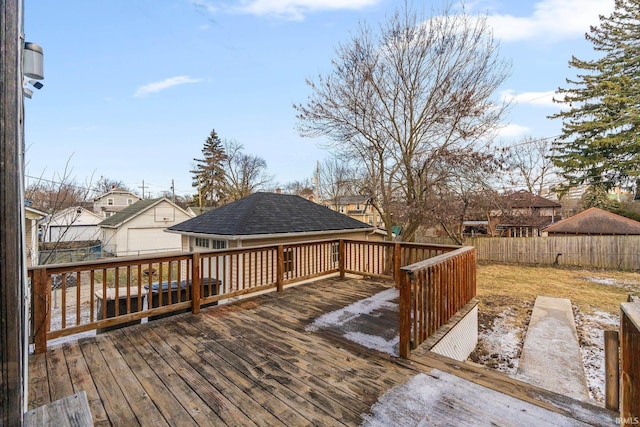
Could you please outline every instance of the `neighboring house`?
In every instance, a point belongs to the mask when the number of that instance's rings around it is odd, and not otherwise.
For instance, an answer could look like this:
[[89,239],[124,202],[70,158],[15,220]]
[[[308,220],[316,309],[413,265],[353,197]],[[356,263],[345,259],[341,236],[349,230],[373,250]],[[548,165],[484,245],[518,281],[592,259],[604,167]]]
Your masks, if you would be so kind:
[[334,238],[367,239],[383,240],[383,235],[376,232],[375,227],[356,220],[296,195],[269,193],[255,193],[231,203],[200,215],[194,218],[168,228],[168,232],[182,234],[182,250],[187,251],[209,251],[215,249],[234,248]]
[[373,226],[382,227],[382,219],[378,211],[372,206],[367,197],[363,196],[342,196],[331,200],[327,200],[323,202],[325,206],[335,211],[339,212],[357,220]]
[[38,225],[38,221],[46,216],[46,213],[28,206],[25,206],[25,231],[26,237],[25,241],[27,258],[27,267],[38,265],[38,248],[39,242]]
[[119,212],[127,207],[132,205],[141,199],[140,197],[126,190],[115,188],[93,199],[93,212],[99,215],[103,218],[107,218]]
[[491,212],[489,225],[495,235],[505,237],[537,237],[542,235],[542,230],[546,227],[561,219],[561,211],[562,205],[555,201],[544,198],[533,194],[524,190],[523,190],[504,196],[502,204],[504,209]]
[[100,229],[98,225],[104,218],[80,206],[65,209],[50,216],[40,222],[42,233],[42,242],[94,241],[100,239]]
[[181,247],[181,236],[164,232],[167,227],[184,222],[193,216],[166,198],[140,200],[99,223],[101,231],[101,239],[104,251],[119,256],[140,255],[160,252],[179,251]]
[[640,235],[640,222],[597,208],[593,207],[588,209],[554,224],[548,227],[543,230],[550,236],[577,235]]

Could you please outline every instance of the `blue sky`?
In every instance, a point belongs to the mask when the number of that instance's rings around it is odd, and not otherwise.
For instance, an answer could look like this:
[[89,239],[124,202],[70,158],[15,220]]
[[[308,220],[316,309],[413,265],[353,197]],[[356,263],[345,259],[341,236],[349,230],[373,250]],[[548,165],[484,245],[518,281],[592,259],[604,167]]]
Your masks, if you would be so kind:
[[[376,26],[402,2],[396,0],[75,0],[45,1],[25,0],[25,38],[44,47],[44,87],[25,101],[26,174],[58,181],[68,162],[71,176],[80,184],[103,177],[120,180],[139,193],[144,179],[147,195],[169,190],[173,178],[177,195],[193,194],[190,170],[212,128],[221,138],[232,139],[243,145],[246,153],[265,158],[269,172],[280,184],[312,177],[316,163],[329,155],[319,145],[323,139],[300,138],[295,129],[296,121],[292,104],[304,102],[310,93],[304,81],[329,70],[334,48],[356,30],[360,20]],[[480,0],[465,2],[467,11],[487,14],[501,47],[501,56],[512,61],[511,75],[495,99],[508,98],[514,103],[499,134],[505,144],[525,136],[550,137],[558,134],[562,123],[545,118],[560,108],[550,102],[554,91],[575,73],[566,65],[573,54],[582,59],[593,57],[592,45],[583,38],[590,25],[597,24],[599,14],[608,15],[613,9],[613,0]],[[443,4],[438,0],[413,3],[428,10]]]

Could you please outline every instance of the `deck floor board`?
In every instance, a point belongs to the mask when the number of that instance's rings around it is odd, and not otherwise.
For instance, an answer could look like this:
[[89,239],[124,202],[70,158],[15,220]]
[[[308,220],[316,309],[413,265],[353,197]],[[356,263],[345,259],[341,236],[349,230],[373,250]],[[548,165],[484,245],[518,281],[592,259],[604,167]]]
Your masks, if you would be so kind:
[[[504,390],[519,399],[556,412],[571,413],[571,407],[548,403],[555,397],[543,394],[544,402],[536,402],[536,391],[526,384],[452,363],[447,359],[433,357],[427,352],[415,351],[415,360],[403,360],[361,346],[345,339],[340,331],[331,328],[310,331],[306,328],[320,315],[337,310],[389,288],[393,284],[377,280],[367,280],[330,278],[287,288],[281,293],[270,293],[204,309],[199,316],[187,313],[113,331],[52,347],[44,354],[30,356],[29,409],[51,402],[61,394],[86,390],[95,425],[135,426],[182,425],[217,426],[359,426],[379,398],[417,375],[437,369],[496,390]],[[384,317],[398,314],[388,311],[370,316],[363,316],[360,325],[365,332],[385,335],[395,324],[395,320]],[[446,404],[434,409],[455,426],[458,413]],[[471,412],[483,409],[468,407]]]

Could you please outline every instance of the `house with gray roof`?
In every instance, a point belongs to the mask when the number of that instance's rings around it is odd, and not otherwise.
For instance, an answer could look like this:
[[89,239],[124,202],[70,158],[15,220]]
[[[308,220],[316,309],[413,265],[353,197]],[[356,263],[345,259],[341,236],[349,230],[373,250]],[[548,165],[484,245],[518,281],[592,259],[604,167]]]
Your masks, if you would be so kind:
[[362,222],[296,195],[269,193],[262,192],[253,194],[178,224],[168,227],[168,232],[182,235],[182,250],[187,251],[204,251],[218,249],[242,247],[336,238],[382,240],[384,236],[378,232],[374,226]]
[[[285,279],[297,269],[305,270],[310,262],[303,249],[296,247],[297,242],[327,240],[321,253],[316,254],[312,262],[322,259],[323,265],[338,268],[339,244],[332,239],[373,240],[380,241],[385,237],[374,227],[299,196],[275,193],[255,193],[231,203],[170,227],[166,231],[182,236],[182,251],[195,252],[211,252],[218,249],[220,254],[201,266],[202,277],[214,279],[219,283],[232,283],[239,288],[230,291],[242,290],[245,272],[262,270],[266,276],[276,268],[273,246],[283,245],[283,254]],[[241,252],[225,255],[224,249],[265,246],[265,256],[256,257],[246,256]],[[229,280],[231,274],[234,280]]]
[[166,228],[188,220],[193,216],[166,198],[157,199],[143,199],[134,203],[109,217],[98,224],[101,230],[101,239],[104,251],[119,256],[133,256],[164,252],[181,251],[181,237],[174,234],[165,232]]

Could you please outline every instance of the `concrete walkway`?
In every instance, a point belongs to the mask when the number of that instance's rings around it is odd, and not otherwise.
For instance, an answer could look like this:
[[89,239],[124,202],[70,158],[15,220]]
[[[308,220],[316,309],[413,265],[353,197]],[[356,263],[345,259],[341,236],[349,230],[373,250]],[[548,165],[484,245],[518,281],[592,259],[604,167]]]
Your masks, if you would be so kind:
[[536,300],[528,329],[525,338],[516,378],[548,390],[580,400],[589,401],[589,395],[570,299],[538,296]]

